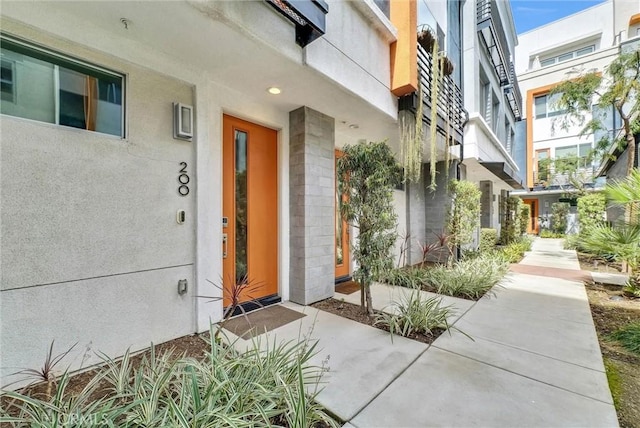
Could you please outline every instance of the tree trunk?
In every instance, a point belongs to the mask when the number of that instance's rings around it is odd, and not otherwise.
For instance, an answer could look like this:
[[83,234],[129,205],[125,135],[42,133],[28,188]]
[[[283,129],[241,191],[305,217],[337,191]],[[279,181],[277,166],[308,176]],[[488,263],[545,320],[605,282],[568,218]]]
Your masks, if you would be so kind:
[[629,176],[634,167],[635,158],[636,156],[635,143],[635,139],[630,127],[630,123],[628,117],[622,122],[624,123],[625,137],[627,144],[626,143],[628,154],[626,169],[626,176]]
[[360,294],[361,298],[361,308],[364,313],[365,311],[365,290],[364,281],[360,284],[361,292]]
[[365,287],[366,302],[367,310],[368,315],[373,316],[374,314],[372,304],[372,299],[371,295],[370,284],[367,284]]

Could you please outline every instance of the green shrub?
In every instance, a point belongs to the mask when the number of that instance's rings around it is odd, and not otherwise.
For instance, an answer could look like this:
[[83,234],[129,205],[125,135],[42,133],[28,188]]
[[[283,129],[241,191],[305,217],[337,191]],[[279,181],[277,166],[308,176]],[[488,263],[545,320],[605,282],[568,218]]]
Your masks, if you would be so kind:
[[634,322],[636,323],[631,323],[623,327],[615,332],[611,334],[611,338],[618,341],[624,347],[628,350],[637,354],[640,354],[640,322]]
[[479,249],[481,253],[493,250],[497,242],[497,230],[490,228],[482,228],[480,231],[480,244]]
[[531,220],[530,218],[531,212],[531,207],[527,204],[522,203],[520,206],[520,217],[519,222],[520,230],[520,234],[523,235],[527,233],[528,226]]
[[169,352],[157,356],[152,346],[150,356],[144,356],[138,367],[131,365],[128,351],[119,363],[107,358],[106,363],[79,394],[66,394],[70,379],[66,373],[57,383],[55,392],[50,399],[40,399],[13,392],[4,393],[20,409],[17,417],[10,417],[0,410],[0,417],[14,426],[144,426],[148,427],[163,426],[175,427],[192,426],[227,426],[240,427],[273,426],[308,427],[323,423],[333,427],[338,425],[313,400],[317,391],[317,384],[324,369],[309,364],[315,352],[315,345],[307,342],[273,343],[261,344],[257,341],[245,352],[236,351],[234,347],[217,344],[212,331],[209,351],[204,360],[175,356]]
[[565,233],[567,226],[569,210],[570,207],[568,203],[561,202],[557,202],[552,204],[551,225],[551,230],[556,233]]
[[523,203],[519,197],[511,196],[506,199],[503,207],[504,213],[503,223],[501,229],[500,240],[503,245],[507,245],[518,240],[521,235],[520,218],[521,206]]
[[420,288],[424,278],[424,269],[420,268],[396,268],[387,272],[377,280],[381,282],[391,285],[409,288]]
[[425,271],[424,276],[425,289],[432,287],[436,293],[471,299],[478,299],[501,280],[509,268],[508,262],[501,255],[494,252],[489,252],[470,259],[465,258],[455,263],[451,267],[443,266],[437,266]]
[[528,237],[522,237],[521,239],[506,246],[500,249],[500,254],[510,263],[516,263],[520,261],[523,257],[525,252],[531,250],[532,240]]
[[454,246],[459,246],[471,243],[473,240],[473,235],[475,231],[480,225],[480,204],[481,192],[475,183],[463,180],[459,181],[453,179],[449,184],[449,190],[452,200],[451,208],[447,214],[447,229],[450,235],[450,243]]
[[404,293],[400,299],[392,302],[390,313],[383,311],[377,314],[374,325],[382,325],[387,327],[392,335],[397,334],[404,336],[409,336],[415,333],[426,334],[432,334],[434,329],[440,328],[445,330],[449,329],[447,317],[453,314],[453,310],[451,306],[442,306],[442,298],[435,297],[429,298],[423,298],[419,290],[413,290],[410,292]]
[[567,236],[563,233],[557,233],[550,230],[544,229],[540,232],[540,237],[543,238],[564,238]]
[[579,197],[577,203],[577,211],[580,228],[580,236],[588,234],[590,230],[597,226],[604,224],[604,213],[606,209],[606,196],[602,193],[593,193]]

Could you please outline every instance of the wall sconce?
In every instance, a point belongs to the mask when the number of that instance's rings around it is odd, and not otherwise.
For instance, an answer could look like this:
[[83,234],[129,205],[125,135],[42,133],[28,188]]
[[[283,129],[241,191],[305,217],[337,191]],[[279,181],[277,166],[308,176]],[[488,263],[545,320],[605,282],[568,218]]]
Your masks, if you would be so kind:
[[179,103],[173,103],[174,115],[174,138],[191,141],[193,136],[193,107],[191,106]]

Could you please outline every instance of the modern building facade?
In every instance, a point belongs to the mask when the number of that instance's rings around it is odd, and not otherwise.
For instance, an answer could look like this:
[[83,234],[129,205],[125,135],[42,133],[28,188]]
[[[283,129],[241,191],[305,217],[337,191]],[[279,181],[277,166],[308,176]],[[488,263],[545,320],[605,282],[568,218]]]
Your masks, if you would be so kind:
[[490,0],[465,1],[462,10],[464,23],[473,23],[464,26],[462,55],[464,104],[469,112],[469,122],[465,129],[463,162],[467,179],[477,183],[482,192],[481,227],[500,230],[503,222],[503,202],[510,191],[522,188],[523,183],[519,169],[514,158],[517,146],[515,139],[516,126],[522,115],[522,101],[513,63],[515,50],[518,40],[509,2]]
[[[416,117],[419,87],[424,93],[424,127],[431,121],[429,53],[420,50],[416,43],[417,1],[259,1],[227,2],[3,2],[0,20],[2,79],[0,174],[2,179],[0,214],[1,249],[0,334],[0,384],[11,382],[10,373],[40,364],[52,339],[58,351],[75,345],[67,360],[73,370],[98,363],[94,350],[113,356],[209,328],[229,302],[226,287],[246,276],[260,284],[252,296],[268,303],[286,299],[305,305],[334,295],[334,282],[353,273],[349,228],[337,216],[340,200],[336,192],[335,160],[344,144],[386,140],[400,157],[399,116]],[[438,142],[455,157],[461,152],[465,114],[458,77],[447,79],[437,99]],[[443,225],[444,210],[439,218],[425,216],[426,206],[435,205],[420,188],[424,181],[395,191],[400,233],[407,231],[420,241],[426,237],[428,217]],[[442,176],[439,197],[446,198],[446,178]],[[451,177],[458,176],[459,165],[451,163]]]
[[[579,135],[584,125],[577,123],[568,124],[563,113],[555,104],[551,89],[563,81],[584,72],[593,71],[603,72],[609,63],[615,59],[623,49],[637,49],[640,38],[640,1],[610,0],[583,11],[519,35],[519,44],[516,50],[516,72],[523,92],[526,96],[523,112],[525,120],[517,138],[525,142],[526,157],[520,159],[520,169],[526,172],[526,189],[519,194],[523,201],[531,206],[531,219],[528,230],[532,233],[539,233],[543,221],[550,216],[552,203],[563,201],[573,202],[571,195],[576,191],[576,185],[588,190],[597,188],[602,182],[596,178],[606,173],[612,165],[608,162],[604,164],[590,155],[597,141],[603,136],[598,133]],[[596,115],[604,121],[612,137],[620,132],[620,121],[614,111],[602,111],[594,107],[593,111],[585,112],[585,124]],[[578,168],[562,168],[562,162],[573,162]],[[625,153],[616,153],[620,162],[624,160]],[[568,232],[577,230],[570,221]]]

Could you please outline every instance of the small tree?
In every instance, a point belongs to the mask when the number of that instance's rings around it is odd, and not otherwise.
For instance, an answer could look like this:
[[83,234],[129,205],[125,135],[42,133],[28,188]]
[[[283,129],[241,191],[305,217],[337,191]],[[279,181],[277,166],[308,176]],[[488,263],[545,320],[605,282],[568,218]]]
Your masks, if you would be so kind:
[[502,245],[507,245],[518,241],[521,236],[520,221],[520,208],[523,203],[519,197],[513,196],[509,196],[504,203],[504,223],[501,228],[500,239]]
[[520,228],[520,234],[523,235],[527,233],[528,226],[531,220],[530,221],[531,210],[529,205],[527,204],[522,203],[520,206],[520,220],[519,224]]
[[348,196],[342,206],[342,216],[352,225],[358,229],[358,236],[353,248],[354,258],[358,266],[353,278],[361,285],[361,308],[372,316],[373,311],[370,288],[373,279],[379,277],[394,266],[390,251],[396,240],[395,232],[397,217],[393,208],[393,189],[401,180],[402,172],[387,144],[383,142],[369,143],[361,142],[354,145],[348,145],[343,148],[344,155],[338,159],[336,166],[340,193]]
[[584,237],[585,235],[590,233],[591,229],[604,223],[604,213],[606,209],[606,196],[602,193],[591,193],[578,198],[577,203],[577,209],[578,219],[580,226],[579,237]]
[[480,226],[480,206],[481,192],[475,184],[471,182],[462,180],[461,181],[453,180],[449,182],[449,190],[452,200],[452,204],[447,214],[447,229],[450,235],[450,245],[458,247],[472,242],[474,233]]
[[599,131],[607,129],[602,117],[594,117],[586,123],[585,113],[590,113],[595,97],[597,106],[603,109],[612,108],[616,111],[622,121],[623,135],[620,139],[613,141],[607,133],[597,144],[596,150],[601,153],[607,153],[613,142],[622,150],[628,150],[628,155],[626,169],[626,175],[630,174],[634,166],[635,152],[635,143],[634,134],[640,131],[640,66],[640,51],[636,51],[622,54],[611,63],[606,69],[604,75],[595,71],[590,71],[565,81],[552,90],[551,94],[561,94],[557,104],[558,108],[567,112],[562,126],[567,127],[571,124],[576,123],[584,126],[580,135],[586,135]]
[[560,234],[564,234],[566,231],[568,223],[569,205],[570,204],[562,202],[552,203],[551,226],[551,230],[556,233]]

